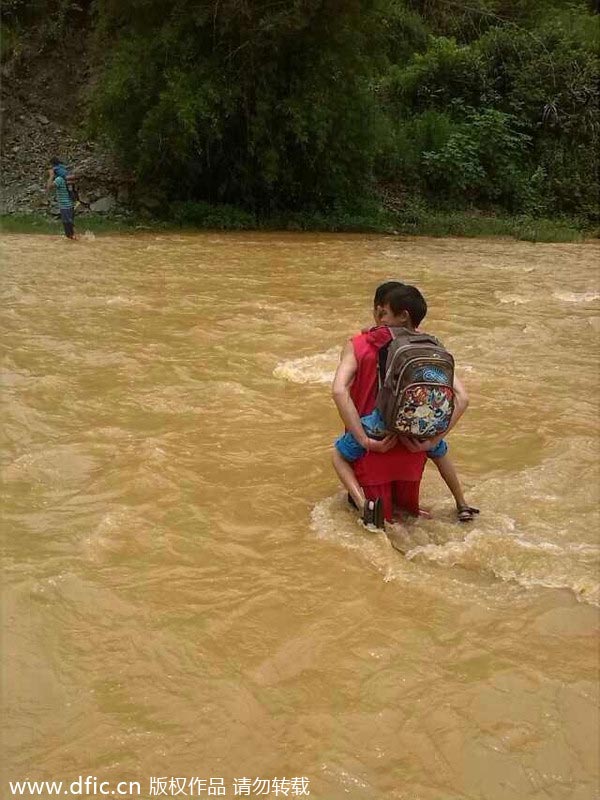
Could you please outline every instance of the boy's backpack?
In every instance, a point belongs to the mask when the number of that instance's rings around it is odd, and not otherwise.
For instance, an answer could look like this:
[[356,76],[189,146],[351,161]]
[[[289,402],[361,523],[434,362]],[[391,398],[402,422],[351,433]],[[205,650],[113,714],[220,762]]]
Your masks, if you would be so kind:
[[435,337],[403,328],[389,328],[393,338],[391,342],[379,351],[379,390],[377,405],[388,431],[423,439],[428,439],[444,433],[448,429],[454,408],[454,358]]

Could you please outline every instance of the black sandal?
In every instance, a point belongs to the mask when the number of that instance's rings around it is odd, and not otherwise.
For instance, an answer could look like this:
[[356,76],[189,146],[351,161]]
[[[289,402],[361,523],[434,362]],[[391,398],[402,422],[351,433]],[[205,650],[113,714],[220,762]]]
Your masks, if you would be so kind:
[[457,507],[458,519],[461,522],[469,522],[474,520],[475,515],[479,514],[480,512],[478,508],[462,505]]
[[377,498],[374,500],[366,500],[364,510],[361,519],[365,526],[371,526],[380,529],[384,529],[384,522],[383,507],[381,498]]

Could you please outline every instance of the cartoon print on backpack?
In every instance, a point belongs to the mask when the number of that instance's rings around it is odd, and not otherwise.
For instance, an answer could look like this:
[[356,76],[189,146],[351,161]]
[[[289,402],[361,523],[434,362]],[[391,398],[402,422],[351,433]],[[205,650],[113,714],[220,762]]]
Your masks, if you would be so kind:
[[449,426],[453,408],[453,393],[450,387],[428,387],[422,384],[407,387],[403,395],[403,402],[398,406],[397,417],[393,427],[400,433],[421,438],[430,438],[444,432]]
[[379,392],[377,406],[386,424],[388,430],[423,439],[432,438],[444,433],[449,427],[454,409],[454,358],[435,337],[403,328],[390,328],[393,338],[387,349],[387,353],[382,355]]

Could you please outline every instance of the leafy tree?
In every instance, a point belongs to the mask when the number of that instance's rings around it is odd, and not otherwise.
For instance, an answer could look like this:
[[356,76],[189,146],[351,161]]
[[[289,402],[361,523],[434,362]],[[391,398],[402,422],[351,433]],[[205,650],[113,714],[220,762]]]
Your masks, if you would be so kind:
[[[426,51],[416,53],[408,63],[391,65],[381,83],[388,108],[396,127],[396,140],[402,151],[395,160],[388,158],[385,167],[395,171],[395,180],[427,195],[429,201],[443,205],[448,202],[501,206],[514,212],[565,213],[594,217],[598,215],[598,134],[600,130],[598,95],[597,20],[578,2],[566,9],[551,2],[536,4],[527,0],[469,4],[469,15],[479,11],[486,21],[482,35],[471,38],[463,34],[459,40],[432,34]],[[454,4],[443,0],[410,0],[411,8],[418,9],[437,33],[466,25],[464,14],[451,21],[448,11]],[[437,128],[437,143],[432,147],[432,125]]]
[[105,137],[137,178],[140,194],[150,190],[168,202],[179,220],[212,219],[210,205],[222,204],[218,224],[234,226],[281,211],[314,214],[329,208],[342,215],[355,208],[357,219],[378,184],[397,187],[402,197],[440,207],[471,205],[528,214],[570,214],[590,218],[598,216],[598,132],[598,0],[343,0],[4,0],[1,10],[6,53],[25,31],[54,44],[83,38],[81,27],[88,24],[93,34],[95,67],[90,88],[90,121],[93,132]]
[[99,0],[102,41],[117,36],[94,98],[93,117],[96,129],[109,135],[141,180],[183,197],[236,203],[268,212],[278,207],[324,206],[339,198],[351,197],[370,182],[374,160],[386,135],[385,115],[371,87],[378,55],[372,44],[378,37],[376,12],[370,0],[294,0],[290,2],[231,0],[172,0],[158,3],[153,0]]

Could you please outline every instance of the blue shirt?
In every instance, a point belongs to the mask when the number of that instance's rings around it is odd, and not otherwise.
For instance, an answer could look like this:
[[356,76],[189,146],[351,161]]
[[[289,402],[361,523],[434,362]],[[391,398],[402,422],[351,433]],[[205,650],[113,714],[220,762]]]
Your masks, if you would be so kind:
[[69,209],[73,208],[73,202],[65,180],[63,177],[55,177],[54,184],[56,188],[56,195],[59,207],[62,209]]

